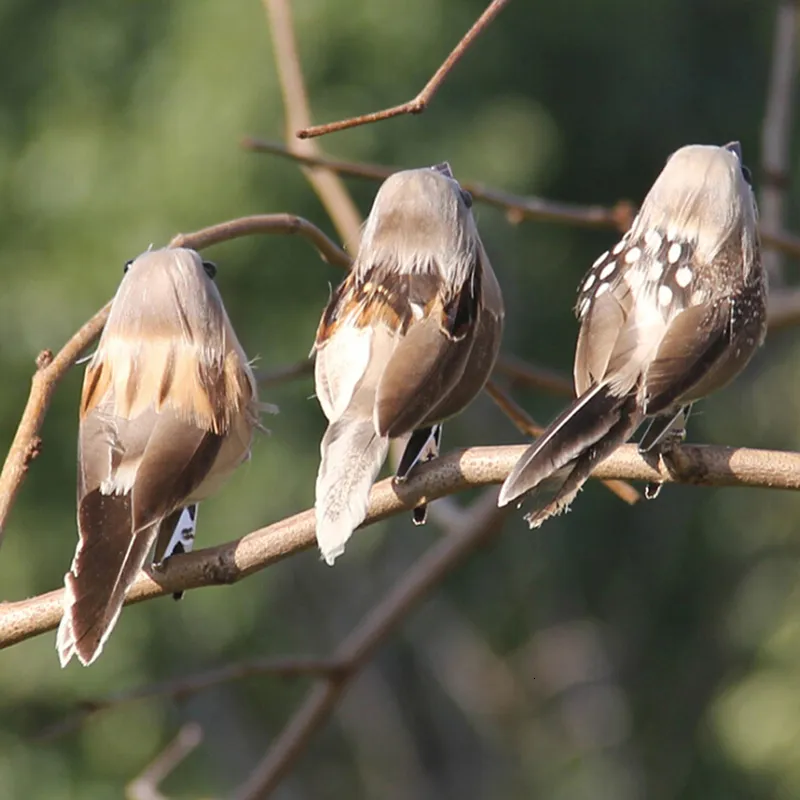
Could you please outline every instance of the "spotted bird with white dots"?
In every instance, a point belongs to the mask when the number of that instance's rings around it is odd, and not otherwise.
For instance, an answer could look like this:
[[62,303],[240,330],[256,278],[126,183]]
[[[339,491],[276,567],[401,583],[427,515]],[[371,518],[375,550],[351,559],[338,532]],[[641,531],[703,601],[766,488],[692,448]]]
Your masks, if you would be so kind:
[[692,403],[733,380],[744,368],[766,335],[766,276],[761,264],[756,207],[749,170],[743,165],[740,144],[734,142],[724,146],[688,145],[672,154],[645,199],[631,227],[614,248],[598,257],[581,284],[575,313],[581,323],[573,368],[577,398],[521,456],[501,488],[499,506],[526,498],[534,505],[525,517],[532,528],[568,508],[595,466],[631,437],[646,418],[651,420],[639,444],[640,453],[664,452],[685,434],[682,428]]

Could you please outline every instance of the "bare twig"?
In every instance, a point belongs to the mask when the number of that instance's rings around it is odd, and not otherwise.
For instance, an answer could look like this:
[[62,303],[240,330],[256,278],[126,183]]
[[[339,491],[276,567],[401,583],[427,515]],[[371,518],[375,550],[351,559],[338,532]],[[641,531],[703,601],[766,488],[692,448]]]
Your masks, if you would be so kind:
[[[796,46],[798,19],[798,0],[783,0],[777,5],[774,33],[774,42],[766,108],[762,130],[762,160],[760,201],[759,205],[761,224],[766,230],[777,231],[783,229],[785,192],[789,179],[789,145],[792,117],[794,86],[796,67]],[[773,252],[764,255],[764,264],[773,286],[783,285],[782,265],[779,253]]]
[[274,790],[302,752],[310,738],[327,720],[340,697],[377,649],[428,593],[465,560],[468,555],[500,532],[507,510],[496,508],[497,491],[492,491],[482,497],[467,526],[436,542],[413,566],[378,605],[374,607],[335,651],[334,658],[348,664],[350,668],[343,678],[328,680],[313,688],[280,736],[241,787],[232,795],[235,800],[254,800],[266,797]]
[[517,357],[508,355],[499,357],[493,373],[503,375],[508,378],[512,386],[519,385],[531,386],[546,392],[561,395],[574,396],[574,391],[572,381],[560,373],[547,368],[532,365]]
[[[315,142],[299,142],[293,135],[295,130],[309,126],[311,122],[310,110],[296,43],[291,7],[287,0],[262,0],[269,19],[276,64],[281,84],[286,121],[286,138],[290,150],[300,155],[314,156],[319,153]],[[361,217],[352,198],[335,171],[323,168],[302,170],[321,201],[344,242],[352,248],[357,246],[360,234]]]
[[508,4],[509,0],[492,0],[487,8],[461,40],[423,88],[412,100],[390,108],[348,119],[311,127],[306,126],[297,132],[297,138],[306,139],[388,119],[397,116],[407,114],[418,114],[424,111],[452,69],[463,56],[474,41],[489,25],[504,7]]
[[147,767],[139,776],[126,787],[126,797],[130,800],[166,800],[165,796],[159,791],[159,786],[176,768],[189,755],[199,746],[203,739],[202,729],[199,724],[191,722],[183,725],[175,738]]
[[503,413],[522,434],[534,438],[540,436],[545,429],[535,422],[511,397],[493,380],[489,380],[484,389],[489,396]]
[[[494,381],[490,380],[486,385],[485,390],[489,396],[520,432],[533,438],[540,436],[545,430],[533,420],[520,405]],[[640,500],[641,496],[637,490],[627,482],[619,480],[603,480],[603,484],[611,491],[627,504],[632,505]]]
[[[461,182],[462,186],[470,192],[475,200],[505,210],[510,221],[516,223],[524,219],[543,222],[555,222],[590,228],[613,228],[624,231],[629,227],[636,210],[629,201],[620,201],[613,207],[580,205],[549,200],[531,196],[523,197],[500,191],[476,182]],[[366,180],[381,181],[405,167],[389,167],[382,165],[339,160],[317,155],[301,155],[280,144],[246,136],[241,145],[249,150],[277,155],[305,164],[314,165],[323,165],[337,173]]]
[[[307,510],[219,546],[173,557],[162,572],[141,572],[126,597],[126,604],[200,587],[235,583],[274,563],[315,544],[314,510]],[[650,464],[641,457],[635,444],[621,447],[595,470],[594,478],[689,484],[703,486],[754,487],[800,490],[800,453],[713,446],[682,446],[671,452],[671,466]],[[473,448],[451,452],[417,468],[407,482],[396,486],[390,478],[380,482],[372,488],[368,515],[362,528],[399,513],[408,512],[422,502],[453,494],[471,487],[485,486],[502,482],[524,451],[524,446]],[[55,628],[62,615],[62,590],[56,590],[30,599],[0,604],[0,650]]]
[[[623,232],[629,228],[637,208],[627,200],[620,200],[613,206],[569,204],[536,197],[514,195],[474,182],[462,182],[462,186],[472,194],[473,199],[505,210],[510,221],[515,223],[524,220],[544,222],[554,222],[589,228],[612,228]],[[292,152],[282,145],[248,137],[242,141],[243,146],[250,150],[278,155],[302,163],[323,165],[341,174],[368,180],[380,181],[404,167],[389,167],[381,165],[338,160],[320,156],[302,156]],[[800,259],[800,236],[767,230],[762,225],[761,236],[763,247],[778,250],[793,258]]]
[[89,699],[80,703],[79,710],[43,730],[34,737],[35,741],[42,742],[57,738],[78,728],[96,714],[135,702],[166,696],[181,700],[220,684],[241,680],[255,676],[268,675],[281,678],[328,675],[340,675],[347,667],[332,659],[308,658],[273,658],[267,657],[238,662],[195,674],[115,693],[103,698]]
[[301,235],[314,245],[324,260],[333,265],[348,268],[351,262],[350,256],[330,239],[318,228],[304,218],[290,214],[280,213],[255,215],[235,219],[210,226],[191,233],[179,233],[168,244],[172,247],[183,247],[199,250],[227,241],[257,234]]
[[267,372],[261,371],[256,371],[255,374],[259,385],[263,388],[272,387],[300,378],[306,377],[313,374],[314,370],[314,358],[306,358],[293,364]]
[[0,474],[0,545],[2,541],[8,516],[24,480],[29,464],[38,454],[41,444],[38,433],[44,421],[52,397],[57,385],[86,348],[98,337],[105,323],[111,305],[107,305],[99,311],[74,334],[55,357],[48,351],[43,351],[36,360],[37,369],[33,376],[30,393],[13,441]]

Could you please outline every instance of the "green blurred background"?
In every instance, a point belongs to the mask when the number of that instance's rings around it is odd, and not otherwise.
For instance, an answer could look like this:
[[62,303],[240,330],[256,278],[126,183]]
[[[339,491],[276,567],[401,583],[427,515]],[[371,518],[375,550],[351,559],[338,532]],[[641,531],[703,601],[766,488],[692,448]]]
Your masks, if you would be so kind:
[[[568,514],[534,533],[514,514],[500,537],[451,577],[380,652],[275,796],[281,798],[546,798],[550,800],[800,798],[800,548],[797,537],[800,496],[778,492],[667,487],[658,501],[629,508],[593,482]],[[287,211],[305,216],[336,236],[319,202],[294,164],[238,149],[241,135],[283,136],[283,113],[266,18],[259,0],[1,0],[0,5],[0,257],[3,279],[0,295],[0,440],[10,444],[28,389],[34,358],[43,347],[55,349],[116,290],[124,261],[177,233],[249,213]],[[669,153],[683,144],[740,141],[757,177],[776,3],[760,0],[516,0],[505,10],[459,65],[426,113],[327,137],[321,144],[336,156],[414,167],[450,160],[457,176],[513,191],[590,204],[641,199]],[[326,654],[441,532],[432,524],[417,530],[406,515],[356,536],[333,571],[309,551],[232,586],[190,592],[180,604],[165,598],[126,609],[101,659],[89,669],[59,669],[52,632],[0,653],[0,798],[115,798],[188,719],[204,727],[205,743],[164,783],[163,792],[177,798],[224,796],[248,774],[304,694],[307,682],[260,678],[223,686],[183,701],[151,700],[97,716],[79,731],[42,744],[31,737],[89,698],[256,655]],[[294,0],[299,44],[316,122],[380,108],[413,96],[484,7],[484,0]],[[478,223],[507,298],[506,352],[569,373],[576,329],[571,310],[578,280],[615,234],[528,223],[512,228],[500,213],[477,205]],[[268,371],[307,355],[320,311],[340,273],[297,238],[260,237],[209,249],[219,266],[218,283],[245,348]],[[81,375],[76,369],[60,387],[43,430],[44,445],[15,508],[0,557],[2,600],[18,599],[58,587],[76,544],[74,509],[76,415]],[[256,444],[252,459],[200,513],[199,544],[220,543],[311,505],[323,421],[309,378],[265,393],[282,410]],[[690,425],[691,441],[800,449],[797,335],[791,330],[772,337],[741,380],[700,406]],[[445,446],[517,442],[520,438],[485,396],[445,429]],[[539,421],[549,419],[564,400],[520,391],[516,396]],[[375,185],[349,182],[363,214],[368,211]],[[795,188],[790,190],[787,227],[798,229]]]

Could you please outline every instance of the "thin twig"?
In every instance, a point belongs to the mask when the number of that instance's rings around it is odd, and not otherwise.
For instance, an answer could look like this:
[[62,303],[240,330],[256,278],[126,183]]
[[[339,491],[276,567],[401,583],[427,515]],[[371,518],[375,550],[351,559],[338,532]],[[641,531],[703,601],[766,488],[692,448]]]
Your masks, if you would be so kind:
[[[569,204],[536,197],[514,195],[474,182],[462,182],[462,186],[470,192],[474,200],[503,209],[511,222],[516,223],[523,220],[560,223],[589,228],[611,228],[624,232],[629,228],[637,208],[627,200],[620,200],[613,206]],[[323,165],[341,174],[367,180],[380,181],[397,171],[407,167],[390,167],[368,163],[344,161],[320,156],[306,156],[293,153],[283,145],[247,137],[242,141],[242,145],[249,150],[273,154],[302,163]],[[761,236],[763,248],[778,250],[793,258],[800,259],[800,237],[791,234],[766,230],[762,225]]]
[[202,741],[203,736],[201,726],[194,722],[184,724],[175,738],[147,767],[140,776],[126,786],[126,797],[130,800],[166,800],[165,796],[159,791],[160,784],[175,770],[177,766],[195,750]]
[[312,689],[281,734],[249,777],[231,796],[236,800],[254,800],[267,797],[277,786],[303,751],[312,735],[327,721],[339,699],[374,653],[430,591],[455,569],[479,546],[483,545],[500,532],[507,510],[496,507],[497,491],[492,491],[481,498],[467,526],[439,540],[407,571],[379,604],[372,609],[335,651],[334,658],[349,665],[349,670],[342,679],[325,681]]
[[[281,85],[286,122],[286,138],[290,150],[299,155],[318,156],[317,143],[297,141],[293,131],[311,125],[311,114],[298,54],[291,7],[287,0],[262,0],[269,20],[276,65]],[[318,196],[343,241],[353,250],[357,247],[360,235],[361,217],[354,201],[336,172],[331,169],[303,169],[305,176]]]
[[[486,385],[485,390],[489,396],[520,432],[533,438],[540,436],[544,431],[510,395],[506,392],[494,381],[490,380]],[[633,505],[641,499],[640,493],[627,482],[619,480],[602,480],[604,485],[628,505]]]
[[50,351],[43,351],[37,358],[37,369],[33,376],[30,393],[13,441],[0,474],[0,545],[3,538],[8,517],[24,480],[29,464],[38,454],[41,444],[38,433],[43,423],[54,392],[58,384],[82,353],[99,335],[105,323],[110,307],[110,302],[80,328],[54,358]]
[[[798,16],[798,0],[782,0],[777,6],[775,22],[771,69],[768,87],[766,107],[762,130],[762,168],[760,177],[761,187],[759,209],[762,226],[770,230],[779,230],[783,229],[785,194],[789,179],[789,149],[792,117],[796,56]],[[764,265],[769,274],[771,284],[776,287],[784,284],[780,254],[772,252],[764,255]]]
[[[478,201],[505,210],[510,221],[515,223],[524,219],[543,222],[554,222],[590,228],[614,228],[624,232],[630,225],[635,213],[633,205],[627,201],[620,201],[613,207],[580,205],[555,201],[529,196],[523,197],[488,187],[481,183],[467,181],[460,184]],[[318,155],[301,155],[281,144],[245,136],[241,143],[247,150],[277,155],[303,164],[324,166],[342,175],[373,181],[381,181],[405,167],[391,167],[369,163],[345,161]]]
[[267,372],[261,371],[256,371],[255,374],[259,386],[263,388],[272,387],[314,374],[314,362],[313,358],[306,358],[293,364]]
[[306,126],[296,132],[297,138],[306,139],[324,135],[362,125],[377,122],[401,115],[423,113],[453,68],[463,56],[474,41],[489,25],[504,7],[508,4],[509,0],[492,0],[487,8],[453,50],[420,92],[411,100],[399,105],[379,111],[344,120],[311,127]]
[[[125,597],[128,604],[205,586],[232,584],[285,558],[315,545],[315,517],[312,509],[284,519],[219,546],[172,557],[163,571],[141,572]],[[635,443],[621,447],[595,469],[594,478],[689,484],[701,486],[749,487],[800,490],[800,453],[715,446],[681,446],[670,452],[670,466],[649,463],[642,458]],[[405,484],[397,485],[390,479],[379,482],[372,489],[367,517],[362,528],[400,513],[406,513],[420,504],[470,488],[497,484],[504,480],[526,448],[521,446],[471,448],[451,452],[416,468]],[[56,590],[30,599],[0,604],[0,650],[55,628],[62,615],[62,590]]]
[[168,244],[172,247],[183,247],[199,250],[227,241],[258,234],[300,235],[312,243],[325,262],[348,269],[351,262],[350,256],[339,247],[318,228],[306,219],[290,214],[278,213],[254,215],[235,219],[213,225],[194,232],[177,234]]
[[91,699],[81,702],[79,710],[49,726],[33,737],[35,742],[45,742],[62,736],[75,730],[96,714],[125,705],[154,698],[167,696],[179,701],[218,685],[257,676],[269,675],[278,678],[311,677],[340,675],[347,667],[332,659],[302,657],[290,658],[277,658],[267,657],[238,662],[195,674],[114,693],[103,698]]
[[501,374],[508,378],[512,386],[519,385],[525,385],[558,395],[574,396],[574,388],[571,380],[555,370],[532,365],[517,357],[505,355],[499,358],[494,369],[494,374]]

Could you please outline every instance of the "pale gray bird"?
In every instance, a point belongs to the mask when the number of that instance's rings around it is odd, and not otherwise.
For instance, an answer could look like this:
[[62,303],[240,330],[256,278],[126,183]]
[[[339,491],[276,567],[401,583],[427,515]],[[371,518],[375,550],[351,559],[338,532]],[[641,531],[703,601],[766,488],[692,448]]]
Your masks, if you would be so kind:
[[629,438],[646,418],[653,418],[640,443],[640,452],[651,452],[666,445],[692,403],[728,383],[742,371],[766,335],[766,277],[761,265],[755,200],[738,142],[722,146],[689,145],[672,154],[644,201],[632,227],[615,247],[598,258],[581,283],[575,312],[581,324],[573,369],[577,398],[522,455],[502,487],[498,503],[502,506],[530,493],[534,507],[526,517],[532,528],[568,507],[595,466]]
[[[387,455],[390,439],[409,437],[396,478],[403,481],[414,466],[437,455],[441,432],[439,422],[460,412],[482,389],[493,367],[501,339],[504,310],[500,289],[482,244],[470,209],[472,201],[445,166],[403,171],[390,176],[380,188],[364,228],[360,248],[346,280],[334,291],[317,330],[315,376],[317,397],[330,424],[321,442],[321,462],[316,483],[316,535],[322,555],[330,565],[340,555],[353,531],[365,519],[370,489]],[[415,522],[425,521],[423,506],[415,511]]]
[[128,264],[95,353],[85,371],[80,410],[78,461],[78,546],[69,572],[65,576],[64,614],[57,635],[57,648],[62,667],[75,655],[84,666],[96,660],[119,615],[126,592],[155,545],[156,562],[191,548],[197,502],[212,493],[249,454],[259,409],[254,377],[213,280],[217,268],[190,249],[169,248],[146,252]]

